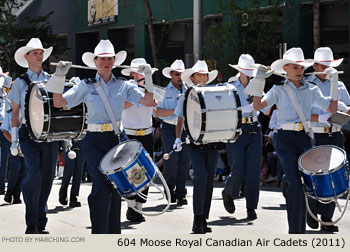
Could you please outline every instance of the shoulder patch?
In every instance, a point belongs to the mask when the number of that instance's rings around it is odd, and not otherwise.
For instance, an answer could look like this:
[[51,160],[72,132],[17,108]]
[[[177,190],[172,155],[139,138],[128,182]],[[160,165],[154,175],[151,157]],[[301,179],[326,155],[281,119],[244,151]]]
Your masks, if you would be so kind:
[[96,78],[85,78],[84,80],[86,84],[93,84],[97,82]]

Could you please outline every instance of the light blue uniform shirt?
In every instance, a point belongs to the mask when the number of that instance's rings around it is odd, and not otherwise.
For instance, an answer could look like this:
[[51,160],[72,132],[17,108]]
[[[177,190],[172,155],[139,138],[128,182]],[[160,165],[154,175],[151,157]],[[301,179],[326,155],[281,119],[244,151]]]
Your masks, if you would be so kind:
[[2,131],[5,130],[7,130],[11,135],[11,123],[12,113],[11,106],[10,102],[7,101],[5,106],[6,108],[4,120],[0,128]]
[[301,107],[304,114],[307,120],[310,120],[311,114],[311,109],[315,106],[323,110],[327,111],[330,104],[330,97],[324,97],[322,94],[320,89],[316,86],[307,82],[303,85],[297,89],[294,84],[287,80],[286,79],[283,85],[275,85],[266,93],[264,99],[267,103],[267,107],[262,110],[265,111],[272,107],[275,103],[278,107],[279,111],[277,116],[278,122],[281,126],[286,123],[301,122],[301,120],[298,115],[294,106],[283,87],[284,84],[290,86],[296,95],[296,98]]
[[[99,124],[112,123],[107,113],[103,102],[99,95],[92,84],[87,84],[84,79],[77,85],[73,87],[66,92],[63,95],[67,102],[67,107],[70,108],[75,106],[83,102],[87,105],[88,115],[86,123],[89,124]],[[134,103],[138,103],[143,96],[143,95],[137,86],[124,79],[116,78],[113,74],[109,82],[106,84],[97,72],[96,79],[101,85],[108,99],[115,117],[117,121],[121,120],[121,116],[124,106],[124,101],[127,100]]]
[[[165,91],[165,95],[163,101],[158,103],[157,107],[168,110],[171,109],[176,109],[178,103],[180,98],[179,97],[179,96],[181,92],[170,82],[166,87]],[[177,117],[174,112],[174,114],[169,116],[163,117],[158,117],[161,119],[166,120],[173,121],[177,120]],[[183,83],[182,85],[182,93],[185,93],[186,89],[185,85]]]
[[[317,76],[313,74],[306,79],[307,81],[312,83],[318,86],[324,96],[330,96],[330,92],[331,86],[330,80],[326,80],[325,82],[321,81]],[[344,84],[344,83],[339,81],[338,84],[338,100],[344,102],[348,107],[350,104],[350,99],[349,94]],[[312,114],[314,114],[318,115],[328,113],[327,111],[324,111],[318,108],[312,108]],[[312,122],[312,126],[317,127],[321,127],[330,126],[323,123],[316,122]]]
[[[9,100],[16,103],[16,104],[20,105],[20,112],[21,118],[24,118],[24,111],[25,97],[27,92],[28,86],[25,81],[17,77],[13,84],[10,92],[7,98]],[[41,72],[39,76],[35,73],[28,69],[27,73],[29,78],[32,82],[35,81],[46,81],[50,78],[49,74],[43,71]]]
[[[232,85],[237,89],[237,93],[239,96],[240,102],[242,107],[243,106],[248,105],[249,103],[247,100],[249,96],[247,94],[243,93],[244,89],[245,89],[243,85],[240,83],[240,79],[239,78],[235,81],[227,84]],[[253,109],[252,113],[246,113],[242,114],[242,117],[245,118],[253,116],[258,116],[259,112],[254,110]]]

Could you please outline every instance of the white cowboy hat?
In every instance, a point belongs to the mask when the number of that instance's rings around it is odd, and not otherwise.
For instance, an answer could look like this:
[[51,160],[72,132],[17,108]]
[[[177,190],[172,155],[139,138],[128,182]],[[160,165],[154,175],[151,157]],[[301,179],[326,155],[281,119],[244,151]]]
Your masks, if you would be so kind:
[[115,54],[115,52],[113,44],[108,40],[101,40],[94,50],[94,53],[89,52],[85,52],[82,56],[82,60],[87,66],[92,67],[96,67],[94,60],[95,57],[115,57],[115,62],[113,68],[123,63],[127,56],[127,52],[123,50]]
[[172,71],[180,72],[181,73],[185,71],[185,67],[184,63],[181,59],[177,59],[172,63],[170,67],[165,67],[162,71],[162,73],[165,77],[170,78],[171,78],[170,73]]
[[283,59],[279,59],[273,62],[271,66],[271,69],[278,73],[283,73],[281,74],[287,73],[283,70],[283,66],[287,64],[295,64],[300,65],[305,67],[305,69],[309,67],[313,64],[313,60],[305,60],[303,52],[301,48],[292,48],[288,50],[283,54]]
[[207,63],[204,61],[198,60],[195,65],[191,68],[187,69],[183,72],[182,71],[181,77],[183,82],[189,85],[194,85],[194,84],[190,78],[192,74],[196,73],[207,74],[209,78],[207,83],[205,84],[208,84],[214,80],[217,76],[218,75],[218,71],[216,70],[210,71],[209,73]]
[[27,68],[28,68],[28,63],[24,56],[25,55],[29,52],[33,50],[39,49],[43,50],[43,62],[49,57],[52,52],[53,48],[54,47],[50,47],[46,49],[44,49],[41,42],[39,38],[31,38],[29,42],[26,45],[26,46],[21,47],[16,51],[14,56],[16,63],[22,67]]
[[[313,63],[316,63],[324,65],[330,67],[337,67],[342,63],[343,59],[343,58],[338,59],[334,60],[333,55],[331,48],[327,47],[320,47],[315,51],[314,56]],[[312,60],[311,58],[310,60]]]
[[[146,65],[147,63],[145,59],[143,58],[136,58],[132,60],[130,66],[133,68],[127,68],[122,70],[121,73],[126,76],[130,76],[130,73],[133,72],[144,75],[144,73],[137,72],[139,66],[142,65]],[[152,75],[155,72],[153,68],[152,70]]]
[[248,54],[241,54],[239,58],[238,63],[237,65],[232,65],[230,64],[228,65],[240,72],[250,77],[253,77],[257,71],[257,69],[253,67],[255,64],[255,62],[252,56]]

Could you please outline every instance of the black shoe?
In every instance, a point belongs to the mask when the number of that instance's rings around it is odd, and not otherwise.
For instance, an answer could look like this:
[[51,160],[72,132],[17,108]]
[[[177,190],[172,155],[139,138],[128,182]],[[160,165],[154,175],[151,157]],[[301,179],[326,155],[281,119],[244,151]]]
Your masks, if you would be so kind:
[[38,229],[38,234],[49,234],[49,231],[44,228],[45,229]]
[[177,205],[181,206],[184,205],[188,205],[187,199],[185,198],[178,198],[177,201]]
[[38,234],[38,231],[36,227],[34,226],[27,226],[25,233],[26,234]]
[[[328,232],[339,232],[339,230],[338,226],[334,225],[321,225],[321,230]],[[332,222],[331,218],[326,217],[322,216],[321,215],[321,220],[324,222]]]
[[253,220],[257,219],[257,215],[254,209],[247,209],[247,219],[252,220]]
[[137,222],[141,222],[139,223],[144,222],[146,221],[143,215],[137,212],[135,212],[136,214]]
[[65,205],[69,204],[68,203],[67,196],[67,191],[63,190],[60,189],[59,194],[59,200],[60,204]]
[[194,232],[191,234],[205,234],[204,224],[203,219],[203,217],[198,215],[194,215],[194,219],[192,228],[192,232]]
[[22,202],[20,198],[15,198],[14,196],[12,204],[21,204]]
[[[170,193],[171,194],[171,198],[170,203],[172,204],[176,203],[176,199],[175,195]],[[168,197],[166,191],[164,191],[165,196],[168,201]]]
[[11,194],[7,192],[4,197],[4,201],[10,204],[12,203],[12,195]]
[[71,195],[70,200],[69,206],[72,208],[77,207],[81,207],[81,203],[77,200],[77,197],[73,196],[72,197]]
[[205,218],[203,218],[204,228],[205,233],[211,233],[212,231],[212,229],[211,228],[207,226],[207,222]]
[[137,212],[135,212],[132,208],[128,207],[126,214],[127,221],[128,220],[132,222],[139,222],[137,216]]
[[5,189],[0,189],[0,195],[5,195],[6,191]]
[[[308,211],[307,210],[307,214],[306,221],[308,226],[312,229],[318,229],[319,227],[319,222],[312,217]],[[313,213],[316,217],[318,215],[314,213]]]
[[235,207],[233,199],[225,193],[225,189],[224,191],[223,189],[222,194],[224,206],[227,212],[231,214],[233,214],[235,211]]

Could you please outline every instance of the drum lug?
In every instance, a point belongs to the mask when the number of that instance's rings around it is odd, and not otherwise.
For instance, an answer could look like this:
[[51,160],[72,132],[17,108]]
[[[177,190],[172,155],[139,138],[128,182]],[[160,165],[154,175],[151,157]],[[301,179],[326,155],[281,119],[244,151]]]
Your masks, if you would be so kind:
[[44,122],[50,121],[49,120],[49,115],[45,114],[44,115]]

